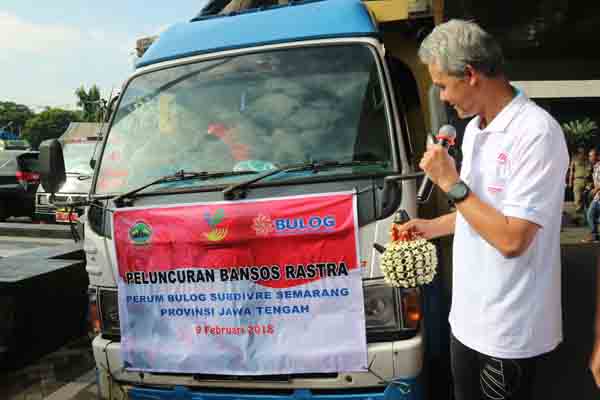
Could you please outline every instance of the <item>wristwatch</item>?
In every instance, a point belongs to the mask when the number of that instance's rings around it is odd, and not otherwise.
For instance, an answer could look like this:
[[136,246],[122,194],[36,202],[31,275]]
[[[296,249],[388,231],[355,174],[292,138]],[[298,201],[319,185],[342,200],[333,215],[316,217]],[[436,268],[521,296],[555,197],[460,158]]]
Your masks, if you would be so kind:
[[462,201],[467,198],[470,192],[470,189],[464,181],[460,180],[454,184],[446,194],[449,198],[451,200],[456,204],[460,203]]

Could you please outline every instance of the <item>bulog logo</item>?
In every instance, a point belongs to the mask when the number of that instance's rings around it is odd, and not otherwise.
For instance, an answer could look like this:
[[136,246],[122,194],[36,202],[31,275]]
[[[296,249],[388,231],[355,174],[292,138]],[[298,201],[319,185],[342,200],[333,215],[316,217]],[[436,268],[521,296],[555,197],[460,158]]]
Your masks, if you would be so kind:
[[311,216],[307,218],[283,218],[275,219],[274,223],[276,231],[279,233],[303,232],[326,231],[330,231],[334,229],[336,225],[336,219],[332,216]]

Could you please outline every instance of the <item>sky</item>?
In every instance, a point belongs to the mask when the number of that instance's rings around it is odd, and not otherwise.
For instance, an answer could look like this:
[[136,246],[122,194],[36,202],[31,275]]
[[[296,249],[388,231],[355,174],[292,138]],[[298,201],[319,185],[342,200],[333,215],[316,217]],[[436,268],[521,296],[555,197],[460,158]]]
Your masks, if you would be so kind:
[[173,23],[191,20],[200,10],[207,0],[174,0],[168,1],[146,0],[104,0],[100,1],[78,0],[0,0],[0,101],[11,101],[29,106],[37,111],[46,106],[69,108],[76,108],[75,90],[82,85],[88,88],[94,84],[98,84],[103,98],[108,98],[111,92],[117,90],[133,70],[135,41],[139,38],[159,33]]

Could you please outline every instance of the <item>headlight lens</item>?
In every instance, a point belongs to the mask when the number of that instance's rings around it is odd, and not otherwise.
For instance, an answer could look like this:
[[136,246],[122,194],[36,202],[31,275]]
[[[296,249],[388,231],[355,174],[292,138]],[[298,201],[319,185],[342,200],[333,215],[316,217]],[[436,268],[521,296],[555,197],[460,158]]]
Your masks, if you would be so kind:
[[101,328],[103,336],[120,336],[120,325],[118,309],[117,290],[110,290],[100,289],[98,292],[99,305],[101,321]]
[[38,204],[41,205],[49,205],[49,197],[46,195],[38,195]]
[[365,319],[366,317],[367,338],[369,342],[385,341],[403,339],[414,336],[418,330],[421,317],[421,302],[420,289],[400,289],[392,287],[381,280],[364,281]]
[[396,289],[388,285],[381,283],[369,283],[365,282],[364,291],[365,310],[366,326],[368,331],[378,332],[387,331],[396,331],[401,328],[400,317],[400,311],[398,293]]

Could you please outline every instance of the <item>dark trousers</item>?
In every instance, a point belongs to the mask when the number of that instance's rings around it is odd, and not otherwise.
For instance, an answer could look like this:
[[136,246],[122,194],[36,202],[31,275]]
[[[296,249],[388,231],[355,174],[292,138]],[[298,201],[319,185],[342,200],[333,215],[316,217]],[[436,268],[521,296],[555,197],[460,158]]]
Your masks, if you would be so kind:
[[531,400],[533,385],[536,369],[540,356],[526,359],[502,359],[485,355],[470,348],[461,343],[452,334],[451,341],[451,363],[453,379],[455,400]]

